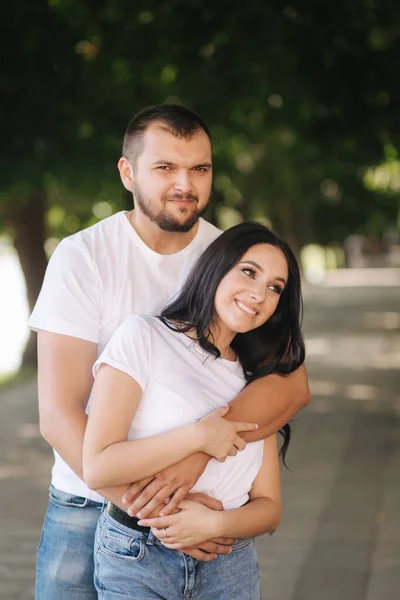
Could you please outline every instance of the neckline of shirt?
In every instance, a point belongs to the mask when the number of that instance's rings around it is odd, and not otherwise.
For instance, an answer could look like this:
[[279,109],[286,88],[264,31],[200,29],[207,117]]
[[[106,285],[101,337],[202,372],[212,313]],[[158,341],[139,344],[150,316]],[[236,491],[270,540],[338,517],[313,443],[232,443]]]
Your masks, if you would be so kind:
[[189,348],[193,349],[196,353],[200,354],[206,358],[214,359],[219,361],[233,371],[237,371],[239,368],[242,370],[241,364],[238,358],[234,361],[229,360],[222,357],[216,357],[203,348],[197,341],[191,338],[185,334],[174,330],[167,327],[158,317],[154,317],[154,318],[158,325],[162,328],[168,329],[173,335],[178,336],[182,343]]
[[126,229],[129,235],[135,243],[138,246],[154,258],[169,260],[173,260],[184,257],[188,253],[196,246],[201,235],[204,225],[204,219],[199,218],[199,226],[195,235],[188,245],[181,250],[172,254],[161,254],[151,249],[140,237],[131,224],[126,215],[127,211],[119,211],[119,218],[123,220],[123,225]]

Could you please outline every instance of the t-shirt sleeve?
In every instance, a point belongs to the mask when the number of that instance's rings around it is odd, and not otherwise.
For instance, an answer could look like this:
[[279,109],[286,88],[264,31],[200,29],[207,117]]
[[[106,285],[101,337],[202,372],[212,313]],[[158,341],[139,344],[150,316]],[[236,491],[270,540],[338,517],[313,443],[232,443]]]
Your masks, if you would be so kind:
[[149,379],[150,357],[151,329],[148,323],[139,316],[135,315],[127,318],[118,328],[97,360],[93,367],[93,374],[95,379],[101,364],[107,364],[125,373],[137,381],[141,388],[144,389]]
[[32,330],[43,330],[79,338],[93,342],[98,344],[99,339],[101,319],[101,282],[97,268],[86,247],[77,239],[66,238],[60,242],[50,259],[41,290],[28,324]]

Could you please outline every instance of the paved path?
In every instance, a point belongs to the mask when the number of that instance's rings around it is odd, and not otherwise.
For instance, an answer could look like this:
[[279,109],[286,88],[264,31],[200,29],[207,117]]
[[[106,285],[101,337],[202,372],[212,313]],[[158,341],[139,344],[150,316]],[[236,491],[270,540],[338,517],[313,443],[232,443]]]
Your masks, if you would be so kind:
[[[303,410],[293,424],[293,440],[289,455],[290,472],[283,472],[284,518],[276,535],[258,540],[263,600],[394,600],[399,597],[400,579],[400,383],[398,369],[400,358],[399,287],[352,288],[339,285],[334,287],[307,289],[305,320],[309,354],[308,365],[314,393],[313,401],[307,410]],[[51,454],[38,432],[35,383],[30,383],[2,394],[0,398],[0,600],[33,600],[35,552],[46,504]]]

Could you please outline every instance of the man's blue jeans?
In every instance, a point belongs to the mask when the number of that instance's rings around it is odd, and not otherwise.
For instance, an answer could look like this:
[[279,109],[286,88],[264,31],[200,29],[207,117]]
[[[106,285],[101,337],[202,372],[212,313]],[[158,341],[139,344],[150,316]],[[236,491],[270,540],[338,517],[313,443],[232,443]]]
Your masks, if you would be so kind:
[[230,555],[220,556],[215,560],[208,563],[200,562],[180,552],[165,548],[153,534],[141,533],[118,523],[104,510],[97,525],[95,549],[95,582],[99,600],[260,600],[259,573],[256,549],[253,539],[240,539]]
[[97,600],[97,595],[93,581],[93,553],[96,525],[101,512],[102,504],[87,499],[62,492],[51,486],[49,504],[38,549],[36,589],[36,600]]

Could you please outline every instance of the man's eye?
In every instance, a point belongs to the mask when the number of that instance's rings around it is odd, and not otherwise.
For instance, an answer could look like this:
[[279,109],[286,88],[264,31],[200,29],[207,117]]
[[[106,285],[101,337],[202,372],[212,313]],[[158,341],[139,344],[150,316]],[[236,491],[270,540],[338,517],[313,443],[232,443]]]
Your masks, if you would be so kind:
[[166,171],[171,169],[171,167],[167,165],[162,165],[164,166],[159,166],[158,168],[159,170],[163,170]]

